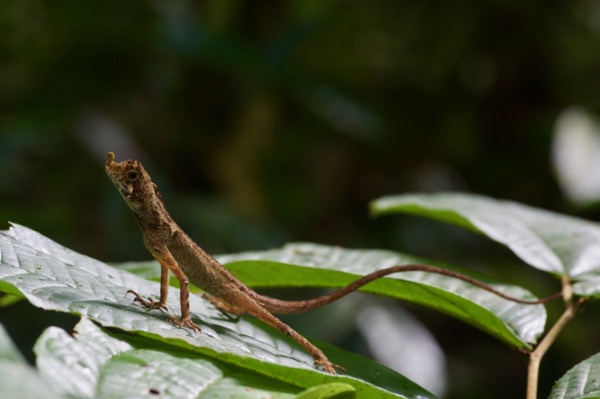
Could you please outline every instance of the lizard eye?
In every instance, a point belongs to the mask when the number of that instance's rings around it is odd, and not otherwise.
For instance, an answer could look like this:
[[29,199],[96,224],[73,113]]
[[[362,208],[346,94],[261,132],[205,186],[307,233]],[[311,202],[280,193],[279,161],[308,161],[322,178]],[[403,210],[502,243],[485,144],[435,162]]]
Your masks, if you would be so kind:
[[127,170],[125,174],[127,179],[132,182],[138,180],[140,176],[140,174],[137,170],[133,170]]

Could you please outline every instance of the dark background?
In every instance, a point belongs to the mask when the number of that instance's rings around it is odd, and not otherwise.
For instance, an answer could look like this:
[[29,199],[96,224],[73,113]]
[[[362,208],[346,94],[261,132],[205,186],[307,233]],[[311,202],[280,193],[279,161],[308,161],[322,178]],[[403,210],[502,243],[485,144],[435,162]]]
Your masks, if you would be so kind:
[[[600,9],[595,1],[490,1],[486,2],[334,1],[95,1],[0,1],[0,220],[21,223],[79,252],[107,261],[144,260],[149,258],[133,218],[102,170],[107,150],[115,151],[117,159],[136,158],[142,160],[163,194],[172,213],[186,231],[211,253],[264,249],[299,240],[352,247],[395,249],[461,264],[526,287],[543,296],[559,287],[541,272],[523,266],[512,254],[487,240],[435,223],[405,216],[370,219],[368,201],[387,194],[452,190],[478,193],[598,220],[594,207],[575,207],[561,192],[551,164],[553,133],[558,116],[566,109],[577,105],[593,115],[600,111]],[[525,358],[492,338],[445,316],[409,307],[428,325],[448,356],[449,389],[446,398],[502,398],[523,396],[526,370]],[[541,398],[568,368],[600,350],[594,334],[598,312],[591,309],[567,329],[542,366]],[[31,359],[31,341],[49,323],[71,325],[73,320],[39,312],[23,303],[0,311],[3,322]],[[550,320],[555,320],[558,307],[550,309]]]

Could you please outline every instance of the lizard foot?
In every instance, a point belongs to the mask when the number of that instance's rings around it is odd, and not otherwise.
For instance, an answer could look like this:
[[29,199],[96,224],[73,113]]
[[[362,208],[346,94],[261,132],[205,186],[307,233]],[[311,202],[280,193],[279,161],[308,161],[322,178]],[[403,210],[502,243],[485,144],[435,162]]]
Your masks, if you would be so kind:
[[179,319],[173,316],[170,316],[168,320],[173,324],[178,327],[181,328],[185,328],[185,327],[189,328],[194,331],[198,332],[202,332],[201,331],[200,327],[193,322],[189,316],[185,318]]
[[346,370],[341,366],[331,363],[328,359],[324,358],[323,359],[319,359],[315,360],[315,365],[320,367],[326,372],[330,374],[336,375],[337,374],[336,369],[337,369],[342,372],[345,373]]
[[153,300],[152,298],[148,297],[147,300],[142,298],[138,293],[132,290],[128,290],[126,294],[130,293],[134,295],[134,303],[138,302],[143,306],[150,309],[159,309],[167,311],[167,309],[166,304],[163,303],[159,301],[159,302]]

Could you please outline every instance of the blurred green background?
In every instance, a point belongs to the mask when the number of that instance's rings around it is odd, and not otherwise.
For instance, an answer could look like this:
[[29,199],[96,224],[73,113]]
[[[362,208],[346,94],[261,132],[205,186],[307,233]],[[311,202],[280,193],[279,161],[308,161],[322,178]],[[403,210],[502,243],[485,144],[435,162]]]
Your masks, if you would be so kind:
[[[385,194],[455,190],[506,198],[595,220],[599,183],[595,185],[594,157],[600,154],[595,116],[600,112],[600,5],[592,0],[454,2],[367,1],[117,1],[88,2],[74,1],[7,0],[0,3],[0,220],[24,224],[76,251],[107,261],[148,260],[137,225],[102,169],[107,151],[142,160],[158,185],[174,217],[186,231],[211,253],[264,249],[299,240],[352,247],[387,248],[457,263],[527,287],[541,296],[556,291],[558,286],[543,273],[526,268],[509,252],[481,238],[446,226],[409,217],[369,218],[367,202]],[[443,315],[408,307],[432,332],[446,354],[447,398],[500,398],[523,397],[526,359],[488,336]],[[600,350],[597,336],[598,311],[591,309],[567,330],[542,367],[541,394],[547,394],[554,380],[577,362]],[[74,319],[39,312],[25,303],[0,310],[1,321],[31,359],[31,343],[47,324],[72,325]],[[300,331],[312,328],[316,315],[296,321]],[[360,337],[349,336],[345,343],[360,352]],[[589,185],[579,197],[573,175]],[[588,126],[585,135],[572,126]]]

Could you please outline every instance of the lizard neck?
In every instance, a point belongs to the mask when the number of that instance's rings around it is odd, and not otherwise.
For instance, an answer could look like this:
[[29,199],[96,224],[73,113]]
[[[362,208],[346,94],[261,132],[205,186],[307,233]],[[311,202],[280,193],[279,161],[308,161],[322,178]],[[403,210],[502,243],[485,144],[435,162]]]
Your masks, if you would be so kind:
[[177,228],[177,225],[168,212],[160,195],[155,186],[153,192],[140,206],[131,206],[134,217],[144,232],[155,230],[172,230]]

